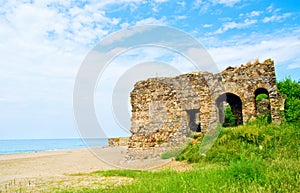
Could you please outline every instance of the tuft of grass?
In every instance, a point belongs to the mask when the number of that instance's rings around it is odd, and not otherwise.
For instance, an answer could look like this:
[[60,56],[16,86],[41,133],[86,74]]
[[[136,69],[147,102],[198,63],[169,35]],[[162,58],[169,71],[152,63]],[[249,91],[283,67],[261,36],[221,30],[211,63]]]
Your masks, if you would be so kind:
[[227,170],[229,176],[238,181],[242,181],[245,183],[250,183],[253,181],[255,181],[263,185],[266,183],[266,176],[264,172],[265,165],[262,160],[261,158],[257,158],[256,156],[252,154],[250,158],[251,159],[248,159],[243,156],[238,160],[235,161],[231,161]]

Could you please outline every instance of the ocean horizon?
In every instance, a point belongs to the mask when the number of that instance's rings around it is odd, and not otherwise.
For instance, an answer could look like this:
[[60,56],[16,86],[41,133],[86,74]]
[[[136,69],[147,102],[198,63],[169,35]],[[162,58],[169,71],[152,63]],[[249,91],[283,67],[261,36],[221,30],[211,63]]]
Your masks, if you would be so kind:
[[0,155],[13,154],[25,153],[30,152],[39,152],[48,151],[63,150],[78,149],[83,148],[96,147],[107,146],[108,144],[108,139],[106,138],[94,138],[90,139],[72,138],[68,138],[64,139],[16,139],[0,140]]

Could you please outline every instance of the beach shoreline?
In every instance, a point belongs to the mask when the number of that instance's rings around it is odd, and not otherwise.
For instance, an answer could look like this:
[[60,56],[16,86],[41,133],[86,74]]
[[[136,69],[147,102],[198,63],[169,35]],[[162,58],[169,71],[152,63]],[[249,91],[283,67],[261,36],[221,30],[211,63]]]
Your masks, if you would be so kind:
[[99,159],[92,153],[90,149],[86,148],[79,148],[81,149],[63,150],[59,150],[36,152],[21,153],[15,154],[10,154],[0,155],[0,183],[12,180],[26,178],[46,177],[61,176],[66,174],[79,173],[86,173],[98,170],[117,169],[111,165],[105,163]]
[[60,177],[72,174],[84,173],[88,173],[100,170],[136,169],[153,169],[164,166],[170,162],[170,160],[163,160],[159,158],[155,159],[141,160],[135,160],[127,162],[124,162],[124,158],[126,154],[127,146],[110,147],[106,147],[92,148],[84,148],[68,150],[58,150],[37,152],[33,152],[13,154],[8,154],[0,155],[0,185],[11,181],[25,179]]

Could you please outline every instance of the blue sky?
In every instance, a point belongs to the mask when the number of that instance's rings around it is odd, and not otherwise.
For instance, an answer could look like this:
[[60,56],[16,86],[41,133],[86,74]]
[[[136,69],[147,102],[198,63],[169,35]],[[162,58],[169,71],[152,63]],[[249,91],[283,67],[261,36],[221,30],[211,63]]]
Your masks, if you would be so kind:
[[[81,1],[49,0],[34,1],[30,0],[0,1],[0,78],[0,139],[33,138],[60,138],[79,137],[74,119],[72,101],[74,84],[77,72],[84,59],[89,52],[100,40],[121,29],[149,24],[164,25],[176,28],[185,32],[195,38],[205,47],[221,70],[230,65],[235,66],[258,59],[262,61],[268,58],[275,59],[277,78],[281,80],[288,76],[300,80],[300,1],[288,0],[284,1],[254,0],[202,0],[188,1],[154,0],[150,1],[142,0],[85,0]],[[154,54],[151,50],[144,50],[143,54],[147,56]],[[115,66],[115,71],[122,70]],[[113,120],[107,119],[108,123]]]

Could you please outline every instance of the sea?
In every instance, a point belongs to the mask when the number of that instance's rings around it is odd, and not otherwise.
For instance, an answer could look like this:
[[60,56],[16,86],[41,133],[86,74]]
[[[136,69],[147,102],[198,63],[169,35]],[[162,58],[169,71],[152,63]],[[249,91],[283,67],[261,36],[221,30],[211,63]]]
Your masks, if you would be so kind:
[[108,144],[108,139],[104,138],[94,138],[92,139],[38,139],[28,139],[0,140],[0,155],[3,154],[15,154],[29,152],[54,151],[52,150],[66,150],[84,148],[94,147],[107,146]]

